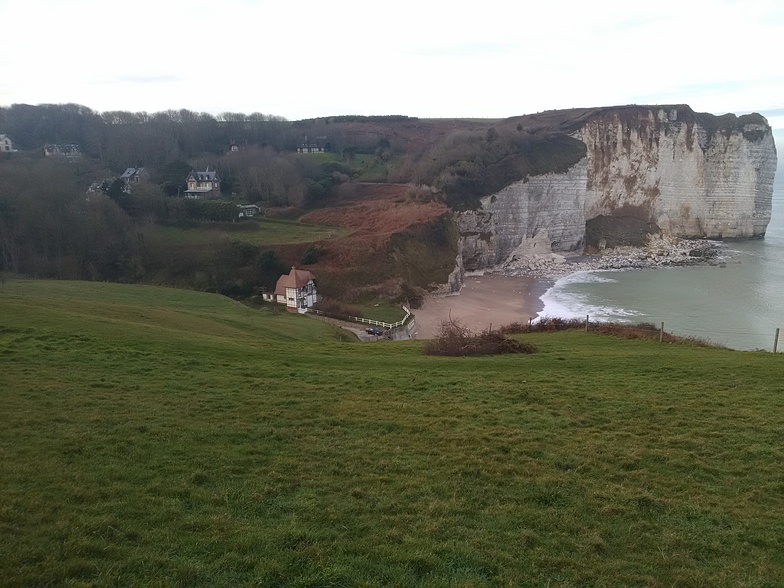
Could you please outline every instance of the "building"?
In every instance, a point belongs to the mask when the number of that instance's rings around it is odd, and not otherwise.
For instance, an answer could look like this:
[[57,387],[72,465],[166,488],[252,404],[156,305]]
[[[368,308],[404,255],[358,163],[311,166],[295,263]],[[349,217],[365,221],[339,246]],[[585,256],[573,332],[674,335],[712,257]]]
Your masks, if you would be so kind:
[[16,152],[17,150],[13,148],[12,140],[8,136],[4,134],[0,134],[0,153]]
[[210,171],[208,166],[206,171],[191,171],[186,179],[187,189],[184,197],[194,199],[213,199],[220,198],[220,178],[216,171]]
[[141,183],[150,179],[150,173],[143,167],[136,168],[130,167],[125,170],[125,171],[120,177],[126,185]]
[[252,204],[247,205],[237,205],[240,210],[238,214],[238,218],[248,218],[253,217],[261,213],[259,206]]
[[308,137],[309,136],[305,136],[304,141],[297,150],[298,153],[325,153],[325,148],[322,142],[325,138],[319,137],[316,142],[310,141]]
[[272,301],[286,305],[288,311],[304,313],[318,301],[315,279],[310,271],[297,269],[292,267],[291,272],[280,277],[276,284],[274,294],[263,293],[263,300]]

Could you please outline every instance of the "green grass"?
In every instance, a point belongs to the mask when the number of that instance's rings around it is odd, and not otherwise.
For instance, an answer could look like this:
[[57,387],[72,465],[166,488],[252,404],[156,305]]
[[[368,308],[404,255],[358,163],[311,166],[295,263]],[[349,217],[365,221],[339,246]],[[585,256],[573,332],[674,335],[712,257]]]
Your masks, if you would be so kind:
[[328,152],[324,153],[317,153],[301,154],[300,156],[316,162],[320,164],[336,161],[343,161],[343,157],[337,153]]
[[358,154],[353,164],[358,172],[358,179],[365,182],[386,182],[389,170],[403,157],[399,157],[385,161],[375,155],[363,154]]
[[349,305],[357,308],[362,312],[361,317],[390,323],[394,323],[401,320],[406,316],[400,304],[391,303],[387,300],[375,300],[364,303],[353,303]]
[[236,239],[257,245],[270,245],[315,242],[338,237],[349,233],[346,229],[339,227],[307,224],[289,220],[259,218],[239,223],[209,223],[191,228],[155,225],[145,229],[151,232],[153,238],[157,238],[169,245],[202,245],[223,238]]
[[214,295],[138,286],[13,280],[0,286],[0,537],[0,574],[4,585],[371,586],[775,586],[784,575],[784,393],[782,356],[619,339],[579,331],[521,336],[541,349],[537,355],[472,358],[425,357],[419,342],[362,344],[345,342],[330,326],[305,317],[256,311]]

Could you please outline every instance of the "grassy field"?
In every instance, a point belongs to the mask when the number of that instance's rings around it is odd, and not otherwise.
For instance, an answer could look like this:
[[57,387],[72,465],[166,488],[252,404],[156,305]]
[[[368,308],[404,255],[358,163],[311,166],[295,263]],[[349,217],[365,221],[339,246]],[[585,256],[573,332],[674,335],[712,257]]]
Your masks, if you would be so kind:
[[390,323],[394,323],[403,319],[406,315],[400,304],[395,304],[388,301],[380,300],[363,303],[357,303],[349,305],[358,309],[363,317],[379,321]]
[[315,161],[321,164],[332,162],[339,162],[343,161],[343,157],[340,154],[331,152],[327,152],[323,153],[315,153],[303,154],[300,156],[309,160]]
[[359,174],[359,179],[364,182],[386,182],[388,171],[394,165],[395,161],[385,161],[375,155],[367,154],[357,154],[353,164],[356,167]]
[[152,232],[152,237],[157,238],[170,245],[200,245],[222,238],[232,238],[258,245],[267,245],[301,243],[325,240],[342,236],[348,233],[346,229],[339,227],[307,224],[289,220],[259,218],[239,223],[211,223],[189,228],[183,228],[172,226],[151,225],[146,230]]
[[254,310],[214,295],[139,286],[11,280],[0,286],[0,537],[0,575],[3,585],[362,586],[776,586],[784,575],[784,357],[775,355],[616,339],[583,332],[525,335],[540,351],[537,355],[472,358],[425,357],[418,342],[358,344],[315,319]]

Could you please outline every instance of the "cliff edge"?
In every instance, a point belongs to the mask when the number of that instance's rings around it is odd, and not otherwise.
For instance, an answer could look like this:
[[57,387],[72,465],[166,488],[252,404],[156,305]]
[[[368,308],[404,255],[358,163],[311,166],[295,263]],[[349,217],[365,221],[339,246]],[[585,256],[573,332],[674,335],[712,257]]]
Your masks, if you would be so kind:
[[608,247],[642,244],[650,233],[687,238],[763,238],[770,218],[773,186],[777,157],[772,132],[765,118],[758,114],[717,116],[695,112],[686,105],[671,106],[633,106],[545,113],[525,118],[525,124],[509,118],[506,124],[536,131],[532,121],[545,120],[551,134],[556,120],[558,136],[579,140],[585,147],[584,155],[564,171],[528,175],[479,200],[478,208],[453,213],[460,233],[460,258],[466,270],[480,269],[500,264],[511,256],[587,250],[596,251]]

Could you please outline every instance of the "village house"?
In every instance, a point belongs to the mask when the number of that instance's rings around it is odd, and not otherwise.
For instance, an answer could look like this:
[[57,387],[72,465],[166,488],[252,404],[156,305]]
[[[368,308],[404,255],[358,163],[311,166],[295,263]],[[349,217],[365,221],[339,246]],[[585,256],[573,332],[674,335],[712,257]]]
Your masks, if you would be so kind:
[[186,179],[187,189],[184,197],[194,199],[213,199],[220,198],[220,178],[216,171],[210,171],[208,166],[206,171],[191,171]]
[[0,134],[0,153],[16,152],[17,150],[13,148],[12,140],[8,136],[4,134]]
[[316,142],[309,141],[309,137],[305,136],[304,141],[297,150],[298,153],[325,153],[325,147],[321,143],[322,137]]
[[250,218],[255,216],[259,214],[260,210],[259,206],[252,204],[248,204],[246,205],[237,205],[240,210],[238,214],[238,218]]
[[304,313],[318,301],[315,279],[310,271],[297,269],[293,266],[289,274],[281,276],[278,280],[273,294],[267,293],[262,294],[263,300],[285,304],[289,312]]
[[126,186],[133,184],[137,184],[141,182],[148,181],[150,178],[150,173],[143,167],[136,168],[130,167],[125,170],[125,171],[120,177],[124,182]]

